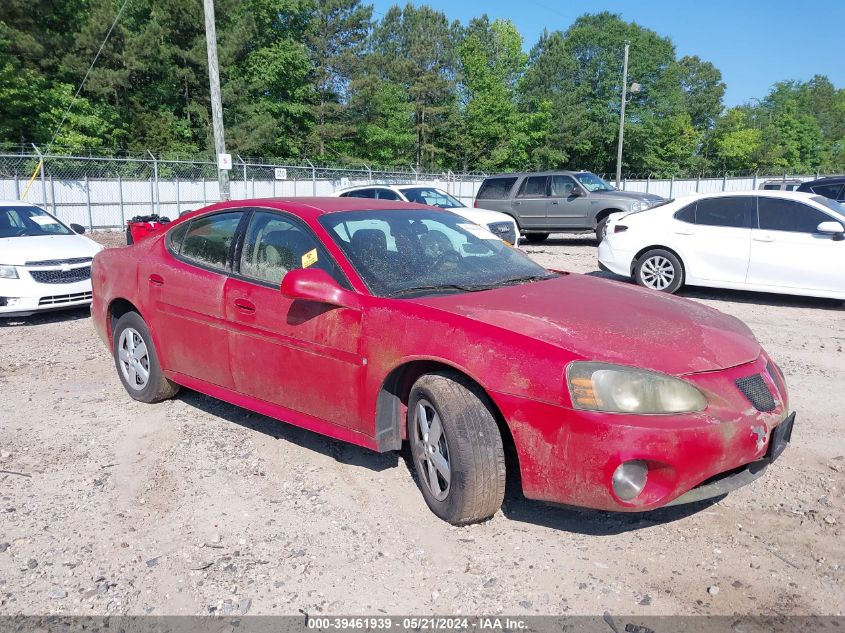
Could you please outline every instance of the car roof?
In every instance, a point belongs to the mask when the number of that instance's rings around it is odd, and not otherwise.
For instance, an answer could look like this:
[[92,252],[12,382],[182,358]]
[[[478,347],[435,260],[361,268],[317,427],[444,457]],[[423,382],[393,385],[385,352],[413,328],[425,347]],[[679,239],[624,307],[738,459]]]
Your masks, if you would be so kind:
[[825,177],[810,181],[806,181],[801,184],[809,187],[812,186],[827,184],[841,184],[845,183],[845,176],[841,175],[839,176],[831,176]]
[[802,201],[807,201],[812,199],[818,197],[818,194],[808,192],[804,192],[783,190],[758,190],[729,191],[704,193],[692,193],[678,197],[676,200],[685,200],[720,197],[743,196],[772,197],[791,199]]
[[356,185],[338,189],[335,190],[335,194],[374,188],[383,188],[395,190],[403,186],[413,186],[408,184],[398,184],[376,183],[363,185]]
[[574,175],[586,173],[593,173],[588,170],[567,170],[561,169],[559,170],[533,171],[500,173],[487,176],[484,179],[511,177],[534,176],[563,175]]
[[333,197],[302,197],[264,198],[233,200],[214,204],[183,215],[179,219],[192,217],[213,211],[238,208],[263,208],[276,209],[289,212],[303,218],[314,218],[331,213],[365,211],[371,210],[383,211],[424,210],[435,212],[450,213],[447,211],[420,204],[394,200],[384,200],[368,198],[344,198],[332,196]]
[[17,200],[0,200],[0,206],[26,206],[37,207],[38,205],[27,201]]

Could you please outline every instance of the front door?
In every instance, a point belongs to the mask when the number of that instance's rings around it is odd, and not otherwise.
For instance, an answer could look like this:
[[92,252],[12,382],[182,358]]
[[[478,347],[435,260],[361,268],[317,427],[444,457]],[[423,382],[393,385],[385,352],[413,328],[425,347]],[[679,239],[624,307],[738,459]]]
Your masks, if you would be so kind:
[[234,383],[238,392],[289,409],[359,431],[363,430],[361,420],[357,418],[363,368],[358,348],[362,314],[358,310],[287,298],[280,293],[280,281],[289,270],[314,266],[324,269],[343,285],[348,283],[315,236],[298,220],[279,212],[255,211],[249,221],[239,259],[235,264],[235,275],[225,283],[225,316],[230,329],[230,353]]
[[521,229],[547,229],[547,207],[549,200],[547,193],[547,176],[530,176],[523,180],[512,202],[514,212],[518,215],[518,221]]
[[845,275],[842,270],[845,265],[845,241],[835,241],[832,236],[818,233],[817,228],[820,223],[840,220],[806,204],[792,200],[760,196],[758,200],[759,228],[752,229],[751,254],[748,278],[750,284],[845,293]]
[[201,216],[174,230],[165,241],[159,242],[161,248],[167,248],[170,256],[142,261],[139,268],[139,282],[147,288],[149,301],[157,311],[155,337],[164,353],[165,369],[181,373],[221,387],[232,388],[233,384],[229,363],[228,337],[224,320],[223,296],[233,242],[244,211],[236,210]]
[[586,220],[590,209],[590,201],[572,177],[565,175],[554,175],[550,177],[549,195],[549,201],[547,213],[547,223],[550,228],[588,227],[590,223]]

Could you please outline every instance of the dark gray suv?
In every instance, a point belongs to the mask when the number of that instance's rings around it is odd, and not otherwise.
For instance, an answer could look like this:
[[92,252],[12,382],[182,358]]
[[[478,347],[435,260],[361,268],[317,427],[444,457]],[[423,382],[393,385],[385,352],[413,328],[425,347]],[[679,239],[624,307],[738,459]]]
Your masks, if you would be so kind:
[[539,172],[501,174],[489,177],[484,180],[475,199],[474,207],[507,213],[515,219],[521,231],[529,242],[542,242],[553,232],[582,232],[586,230],[594,230],[599,241],[603,238],[606,219],[611,213],[641,211],[666,201],[657,195],[644,193],[620,191],[593,173],[584,171],[551,171]]

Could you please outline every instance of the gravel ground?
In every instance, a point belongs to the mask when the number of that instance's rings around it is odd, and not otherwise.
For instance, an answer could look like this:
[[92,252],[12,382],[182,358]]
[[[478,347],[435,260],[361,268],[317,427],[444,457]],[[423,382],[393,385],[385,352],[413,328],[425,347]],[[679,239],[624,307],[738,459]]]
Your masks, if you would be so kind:
[[[145,406],[127,397],[84,309],[0,323],[0,614],[239,614],[425,614],[429,613],[588,614],[845,614],[845,498],[845,441],[843,437],[845,312],[838,303],[792,297],[688,289],[682,294],[744,319],[785,371],[798,417],[792,446],[761,480],[717,502],[638,515],[616,515],[530,503],[511,489],[502,511],[487,523],[461,528],[450,527],[428,512],[403,455],[381,455],[314,435],[186,390],[170,402]],[[525,248],[542,265],[597,274],[594,241],[578,235]],[[112,245],[122,241],[119,233],[98,238]]]

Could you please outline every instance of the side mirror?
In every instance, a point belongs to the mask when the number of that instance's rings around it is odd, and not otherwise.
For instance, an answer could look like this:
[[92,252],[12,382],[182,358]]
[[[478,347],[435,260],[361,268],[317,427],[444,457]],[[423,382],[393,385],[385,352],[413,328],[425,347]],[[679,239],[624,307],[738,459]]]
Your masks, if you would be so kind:
[[817,227],[817,232],[826,235],[832,235],[835,241],[841,241],[845,239],[845,228],[841,223],[834,221],[821,222]]
[[81,235],[85,233],[85,228],[81,225],[74,223],[73,222],[70,226],[71,230],[72,230],[76,233]]
[[581,197],[581,196],[585,195],[583,190],[579,187],[573,187],[569,195],[571,197]]
[[316,268],[293,269],[283,277],[281,284],[281,293],[288,298],[322,303],[340,307],[357,308],[358,304],[357,297],[354,293],[343,288],[324,270]]

